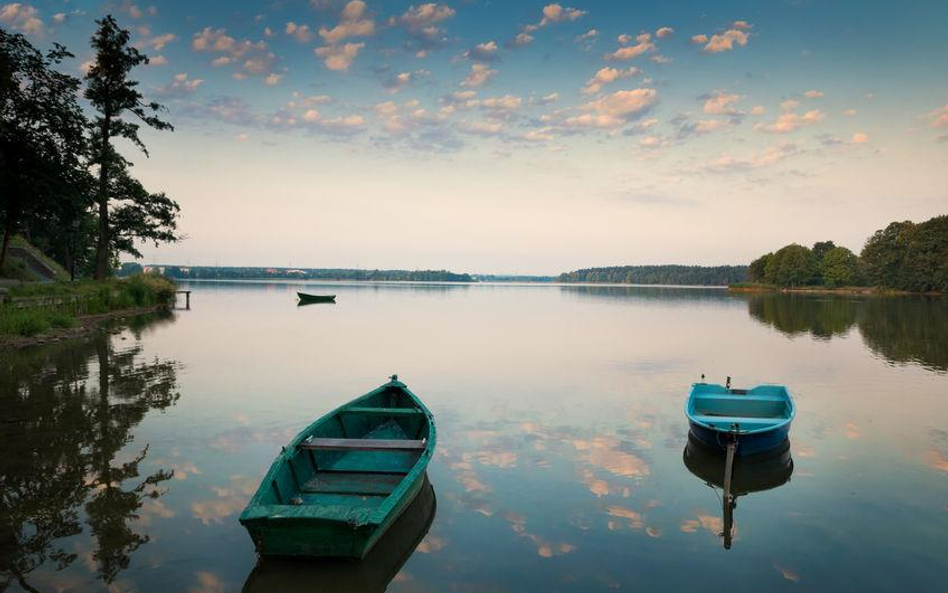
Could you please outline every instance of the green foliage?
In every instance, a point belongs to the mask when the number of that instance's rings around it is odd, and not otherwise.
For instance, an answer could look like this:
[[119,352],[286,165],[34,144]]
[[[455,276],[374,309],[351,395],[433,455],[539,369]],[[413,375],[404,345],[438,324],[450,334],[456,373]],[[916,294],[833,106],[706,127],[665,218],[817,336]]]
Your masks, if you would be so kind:
[[175,297],[176,285],[167,278],[150,274],[142,274],[127,279],[98,282],[90,281],[23,284],[9,288],[9,297],[14,298],[22,297],[33,298],[51,297],[65,299],[65,304],[49,306],[52,308],[14,309],[10,306],[0,307],[0,335],[20,335],[29,336],[46,331],[51,327],[60,328],[73,327],[78,322],[72,313],[92,315],[108,313],[110,311],[170,304]]
[[129,43],[129,32],[121,28],[111,15],[96,21],[98,27],[90,42],[97,55],[86,77],[87,84],[85,95],[97,114],[91,127],[93,152],[92,163],[98,167],[96,197],[99,230],[96,244],[95,277],[102,280],[111,273],[111,260],[123,251],[139,257],[134,240],[176,241],[176,221],[179,206],[163,194],[150,194],[128,172],[129,162],[113,147],[113,139],[125,139],[147,154],[147,150],[139,135],[140,123],[157,130],[173,130],[172,126],[157,116],[165,107],[157,103],[145,101],[136,81],[129,79],[131,69],[149,62],[147,57]]
[[712,266],[655,265],[657,266],[625,266],[583,269],[561,274],[556,280],[560,282],[619,283],[634,284],[665,285],[722,286],[746,281],[749,269],[745,266]]
[[910,221],[894,222],[874,233],[866,242],[859,257],[845,247],[838,247],[831,241],[816,242],[811,250],[796,244],[791,244],[772,254],[768,253],[751,262],[748,271],[751,281],[782,287],[818,285],[830,288],[869,285],[887,289],[914,292],[948,292],[948,215],[941,215],[917,224]]
[[24,336],[32,336],[49,330],[50,324],[47,313],[43,311],[27,310],[8,310],[0,312],[0,334]]
[[163,274],[170,278],[185,279],[247,280],[252,279],[336,280],[379,281],[455,282],[473,282],[474,280],[469,274],[452,272],[444,270],[364,270],[342,269],[290,269],[276,268],[197,266],[191,267],[163,266]]
[[867,241],[861,253],[861,257],[865,265],[867,278],[870,284],[881,287],[900,288],[909,283],[909,274],[906,268],[905,261],[916,225],[910,221],[890,223],[885,229],[878,230]]
[[824,285],[828,287],[853,286],[859,284],[860,264],[857,256],[845,247],[834,247],[825,253],[820,264],[820,271]]
[[767,283],[785,287],[807,286],[815,283],[818,276],[818,263],[812,251],[804,246],[797,244],[790,244],[775,252],[766,264],[765,269],[765,279]]
[[748,276],[750,281],[760,283],[766,282],[766,270],[767,266],[773,258],[773,253],[768,253],[751,262],[751,263],[748,267]]
[[874,285],[893,289],[919,292],[936,291],[948,292],[948,216],[942,215],[918,224],[908,221],[891,223],[884,229],[877,231],[866,243],[861,254],[868,280]]
[[48,321],[53,328],[67,328],[74,327],[78,324],[78,320],[74,317],[63,313],[51,313],[48,317]]
[[830,240],[826,241],[817,242],[812,246],[812,251],[817,260],[817,261],[821,261],[827,252],[837,247],[833,241]]
[[23,222],[51,220],[64,215],[60,206],[63,200],[70,201],[79,199],[76,193],[78,182],[86,172],[82,161],[86,151],[85,120],[78,102],[79,79],[54,69],[65,59],[74,57],[63,46],[54,43],[51,51],[43,55],[22,35],[9,33],[0,27],[0,149],[0,212],[3,218],[3,246],[0,252],[0,267],[5,257],[9,240]]

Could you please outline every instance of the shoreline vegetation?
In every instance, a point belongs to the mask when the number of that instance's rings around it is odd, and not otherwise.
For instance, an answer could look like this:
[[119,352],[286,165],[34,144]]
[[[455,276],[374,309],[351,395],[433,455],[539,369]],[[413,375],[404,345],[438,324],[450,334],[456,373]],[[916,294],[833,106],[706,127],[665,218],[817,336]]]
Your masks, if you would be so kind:
[[841,286],[837,287],[817,286],[785,287],[775,285],[749,282],[728,285],[727,290],[734,293],[775,293],[798,294],[844,295],[859,296],[943,296],[945,292],[935,291],[915,291],[899,290],[882,287],[862,286]]
[[160,276],[143,274],[123,279],[114,279],[102,282],[90,281],[19,284],[7,288],[0,310],[0,347],[20,347],[79,336],[92,331],[105,321],[148,313],[168,308],[174,302],[176,286],[171,280]]
[[843,292],[864,291],[868,294],[939,294],[948,292],[948,215],[941,215],[920,223],[910,221],[894,222],[875,232],[865,243],[859,255],[831,241],[816,242],[811,248],[794,243],[755,259],[748,267],[748,283],[735,283],[733,290],[782,290],[790,292]]

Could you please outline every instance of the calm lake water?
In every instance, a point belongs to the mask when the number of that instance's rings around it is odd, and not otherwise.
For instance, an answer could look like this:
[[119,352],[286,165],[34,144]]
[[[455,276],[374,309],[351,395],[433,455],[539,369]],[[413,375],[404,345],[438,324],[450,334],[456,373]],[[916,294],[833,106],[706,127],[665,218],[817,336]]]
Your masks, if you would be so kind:
[[[307,291],[338,294],[338,304],[296,307],[291,283],[192,283],[192,308],[86,339],[0,354],[0,591],[373,591],[693,591],[937,591],[943,586],[948,557],[948,299],[729,295],[722,290],[624,287],[382,284],[305,284]],[[261,564],[237,517],[281,446],[320,414],[381,384],[397,374],[435,413],[440,442],[428,472],[434,493],[415,506],[367,563]],[[720,459],[689,451],[684,406],[688,387],[704,373],[713,382],[733,376],[736,387],[772,382],[788,384],[799,406],[789,451],[756,466],[740,468],[733,545],[723,549],[720,490],[709,485],[722,472]]]

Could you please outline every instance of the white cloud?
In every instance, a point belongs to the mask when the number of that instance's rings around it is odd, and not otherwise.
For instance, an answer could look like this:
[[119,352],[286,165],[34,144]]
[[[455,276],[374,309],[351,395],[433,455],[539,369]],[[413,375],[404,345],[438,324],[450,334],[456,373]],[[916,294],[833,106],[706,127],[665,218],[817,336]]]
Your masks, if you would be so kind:
[[707,53],[718,53],[731,50],[736,46],[746,46],[749,38],[748,32],[753,26],[745,21],[735,21],[730,28],[719,33],[713,34],[710,38],[704,34],[695,35],[691,37],[692,44],[704,45],[703,51]]
[[617,128],[640,116],[648,111],[657,102],[657,90],[649,88],[641,88],[630,90],[622,90],[582,105],[578,108],[586,113],[565,119],[565,125],[569,127]]
[[205,81],[199,78],[189,79],[188,73],[180,73],[175,75],[171,82],[163,86],[156,88],[155,93],[159,97],[175,98],[187,96],[193,94],[201,84]]
[[480,101],[480,106],[496,115],[505,115],[513,112],[519,109],[522,104],[522,100],[519,96],[509,95],[487,98]]
[[39,16],[39,12],[36,8],[29,4],[17,3],[10,3],[0,7],[0,23],[3,23],[12,29],[30,35],[39,35],[43,33],[44,29],[44,25]]
[[619,79],[638,75],[641,71],[635,67],[631,67],[625,70],[608,67],[603,67],[595,73],[595,74],[586,84],[581,92],[584,94],[594,94],[599,92],[603,85],[613,82]]
[[279,74],[271,73],[264,78],[264,83],[269,86],[277,85],[284,76]]
[[694,126],[694,132],[698,134],[707,134],[717,130],[723,129],[729,127],[730,123],[725,120],[710,119],[708,120],[699,120]]
[[472,88],[474,88],[482,86],[492,79],[497,73],[497,71],[491,69],[485,64],[476,63],[471,65],[471,70],[465,80],[461,82],[461,86]]
[[494,40],[478,44],[463,54],[464,57],[471,60],[486,61],[495,61],[499,56],[499,49],[498,45]]
[[149,65],[154,66],[162,66],[168,63],[167,59],[162,55],[157,55],[149,59]]
[[762,106],[758,105],[753,107],[749,112],[753,115],[762,115],[766,113],[766,109]]
[[853,116],[857,115],[858,111],[855,109],[850,108],[843,111],[843,115],[849,116]]
[[274,65],[277,61],[277,57],[273,52],[267,51],[268,45],[263,41],[237,40],[227,34],[225,29],[214,29],[210,27],[206,27],[193,35],[191,45],[193,50],[198,52],[222,54],[212,59],[211,65],[216,67],[231,65],[236,69],[231,76],[236,80],[243,80],[251,76],[266,75],[270,74]]
[[738,113],[734,105],[743,98],[740,94],[730,94],[722,92],[718,92],[707,98],[703,106],[704,113],[715,115],[733,115]]
[[625,46],[618,48],[615,52],[605,55],[606,59],[617,60],[630,60],[644,53],[655,50],[656,46],[651,42],[651,33],[642,33],[635,37],[636,45],[628,45],[633,39],[627,35],[620,35],[618,39],[619,43]]
[[870,140],[869,136],[865,133],[861,132],[857,132],[853,134],[851,139],[853,143],[859,144],[864,143],[868,143]]
[[927,116],[930,121],[930,126],[933,128],[943,128],[948,127],[948,104],[947,104],[927,114]]
[[816,90],[809,90],[804,93],[805,98],[822,98],[824,95],[822,91]]
[[165,34],[148,37],[136,43],[135,45],[140,48],[152,48],[156,51],[162,51],[166,45],[172,42],[178,37],[173,33],[167,33]]
[[447,5],[434,3],[426,3],[418,5],[411,5],[402,15],[389,19],[390,26],[398,23],[402,24],[408,32],[421,46],[422,50],[439,46],[446,42],[445,31],[439,24],[455,15],[456,11]]
[[307,25],[297,25],[295,22],[291,21],[286,23],[285,29],[285,33],[291,36],[298,41],[302,43],[307,43],[313,40],[313,33]]
[[[515,46],[523,46],[531,43],[534,39],[533,33],[539,29],[555,23],[568,22],[574,21],[585,15],[587,11],[579,10],[574,8],[564,7],[557,3],[543,6],[541,20],[535,24],[528,24],[522,27],[520,32],[515,38],[511,44]],[[590,41],[599,33],[592,29],[586,33],[576,38],[577,42]]]
[[346,4],[342,12],[339,25],[331,29],[321,28],[319,34],[327,44],[336,44],[346,38],[360,36],[372,36],[375,32],[375,25],[373,20],[365,16],[366,3],[361,0],[352,0]]
[[797,148],[794,144],[786,143],[777,146],[768,148],[759,153],[740,158],[731,156],[727,153],[723,153],[720,157],[705,165],[706,170],[718,172],[725,172],[744,171],[765,168],[778,164],[788,157],[798,152]]
[[735,45],[744,46],[747,44],[748,34],[742,30],[736,29],[730,29],[722,33],[713,35],[703,50],[709,53],[718,53],[731,50]]
[[655,34],[657,38],[664,38],[669,36],[674,33],[674,29],[670,27],[665,26],[658,29]]
[[582,44],[586,44],[590,43],[596,39],[599,35],[599,30],[593,28],[582,34],[575,37],[574,42]]
[[541,27],[551,24],[563,22],[574,21],[585,15],[586,11],[579,10],[574,8],[565,8],[558,4],[549,4],[542,9],[542,16],[541,20],[537,25]]
[[363,43],[346,43],[346,44],[334,46],[327,46],[314,49],[314,53],[319,57],[324,59],[324,63],[329,70],[342,71],[346,71],[360,51],[366,45]]
[[787,99],[789,100],[783,101],[780,105],[781,109],[785,111],[791,111],[795,109],[800,106],[800,102],[792,99]]
[[421,77],[430,75],[430,71],[422,69],[412,71],[406,71],[397,73],[391,78],[382,84],[391,92],[394,93],[399,91],[411,82]]
[[639,145],[644,148],[652,150],[658,149],[668,145],[668,141],[661,138],[657,136],[651,135],[653,136],[647,136],[640,140]]
[[824,114],[819,110],[810,110],[802,115],[792,112],[787,112],[782,114],[773,122],[769,124],[757,124],[754,128],[770,133],[787,133],[804,126],[811,125],[821,122],[824,118]]
[[459,123],[458,127],[462,132],[483,136],[494,136],[499,134],[502,130],[504,126],[501,122],[491,121],[480,121],[468,122],[464,121]]

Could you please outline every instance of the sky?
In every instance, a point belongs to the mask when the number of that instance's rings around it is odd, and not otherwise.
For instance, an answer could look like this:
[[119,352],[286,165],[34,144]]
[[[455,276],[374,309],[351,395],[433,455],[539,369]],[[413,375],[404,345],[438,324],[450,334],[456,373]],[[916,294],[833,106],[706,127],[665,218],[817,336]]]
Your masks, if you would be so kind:
[[787,244],[831,239],[858,252],[868,236],[895,219],[920,221],[948,210],[948,2],[854,0],[549,2],[458,0],[437,3],[327,0],[159,2],[0,2],[0,27],[24,33],[40,49],[61,42],[77,56],[62,67],[80,77],[93,58],[88,43],[98,17],[112,13],[152,62],[132,72],[146,98],[164,103],[175,132],[144,132],[150,156],[122,147],[135,164],[133,172],[152,191],[164,191],[181,205],[182,242],[143,249],[144,263],[207,265],[444,269],[476,273],[552,274],[584,267],[632,264],[740,264]]

